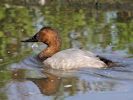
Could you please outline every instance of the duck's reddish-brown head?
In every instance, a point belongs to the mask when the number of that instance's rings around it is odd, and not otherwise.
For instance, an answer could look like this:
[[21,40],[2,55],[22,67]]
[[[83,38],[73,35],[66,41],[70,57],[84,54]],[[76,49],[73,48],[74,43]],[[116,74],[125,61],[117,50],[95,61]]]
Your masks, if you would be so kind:
[[48,45],[54,42],[60,41],[60,38],[58,32],[54,29],[50,27],[44,27],[42,28],[41,28],[39,32],[37,32],[34,36],[29,39],[22,41],[23,42],[42,42],[48,44]]
[[43,56],[48,57],[52,56],[53,54],[59,51],[61,44],[60,36],[59,36],[58,32],[54,29],[50,27],[42,27],[44,28],[40,29],[40,31],[35,34],[32,38],[22,41],[23,42],[42,42],[48,45],[48,48],[44,50],[39,54],[40,58],[43,58]]

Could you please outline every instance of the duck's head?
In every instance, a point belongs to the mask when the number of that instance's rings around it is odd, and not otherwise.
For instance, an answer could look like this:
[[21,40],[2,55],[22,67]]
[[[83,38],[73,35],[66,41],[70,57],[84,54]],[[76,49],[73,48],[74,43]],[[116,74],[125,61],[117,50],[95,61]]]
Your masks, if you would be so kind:
[[42,42],[48,45],[51,45],[49,44],[54,43],[61,42],[60,39],[58,32],[54,29],[50,27],[45,27],[41,28],[39,32],[38,32],[32,37],[26,40],[22,41],[23,42]]
[[60,36],[59,36],[58,32],[54,29],[50,27],[44,27],[42,28],[41,28],[39,32],[37,32],[34,36],[29,39],[22,41],[23,42],[42,42],[48,45],[48,48],[42,51],[39,55],[40,58],[43,58],[45,55],[45,57],[49,57],[53,55],[54,54],[59,51],[61,44]]

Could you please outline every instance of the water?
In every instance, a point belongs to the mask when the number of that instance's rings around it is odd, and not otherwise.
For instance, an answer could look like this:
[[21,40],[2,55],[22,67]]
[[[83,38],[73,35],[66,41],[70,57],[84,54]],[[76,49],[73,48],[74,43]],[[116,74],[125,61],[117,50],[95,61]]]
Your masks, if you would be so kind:
[[[107,100],[105,99],[113,100],[132,100],[133,98],[133,37],[133,32],[132,34],[133,27],[133,23],[132,0],[114,1],[112,0],[108,1],[76,0],[78,1],[72,0],[53,1],[51,0],[34,0],[36,1],[28,0],[21,0],[17,1],[13,0],[1,0],[0,9],[0,64],[0,100],[78,100],[82,99],[86,100],[90,99],[97,100]],[[31,36],[37,32],[40,28],[48,25],[53,27],[58,30],[62,38],[62,49],[71,48],[71,47],[80,48],[84,48],[109,59],[121,65],[110,68],[102,69],[81,69],[70,71],[62,71],[42,68],[43,65],[34,58],[43,48],[47,47],[41,43],[21,43],[20,41]]]

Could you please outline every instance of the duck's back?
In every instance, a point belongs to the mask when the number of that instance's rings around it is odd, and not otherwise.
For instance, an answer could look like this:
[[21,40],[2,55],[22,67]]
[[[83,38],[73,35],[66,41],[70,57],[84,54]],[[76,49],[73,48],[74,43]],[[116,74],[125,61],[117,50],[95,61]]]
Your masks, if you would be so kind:
[[56,69],[61,69],[66,70],[79,68],[84,67],[88,67],[99,68],[106,67],[106,64],[103,62],[92,53],[88,51],[84,50],[76,49],[72,48],[74,49],[67,49],[59,52],[55,54],[51,57],[45,60],[44,63],[45,66],[50,67]]

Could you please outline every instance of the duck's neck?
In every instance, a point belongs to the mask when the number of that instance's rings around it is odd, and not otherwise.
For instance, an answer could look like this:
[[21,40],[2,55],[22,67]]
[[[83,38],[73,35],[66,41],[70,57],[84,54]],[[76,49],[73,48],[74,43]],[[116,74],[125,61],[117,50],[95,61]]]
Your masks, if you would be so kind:
[[41,61],[45,60],[53,55],[59,51],[60,51],[61,43],[60,41],[54,41],[56,42],[48,43],[47,42],[48,47],[42,51],[40,52],[38,56]]

